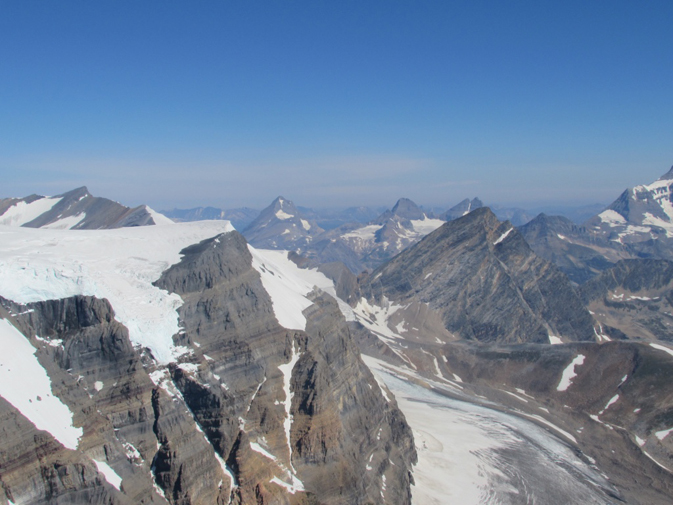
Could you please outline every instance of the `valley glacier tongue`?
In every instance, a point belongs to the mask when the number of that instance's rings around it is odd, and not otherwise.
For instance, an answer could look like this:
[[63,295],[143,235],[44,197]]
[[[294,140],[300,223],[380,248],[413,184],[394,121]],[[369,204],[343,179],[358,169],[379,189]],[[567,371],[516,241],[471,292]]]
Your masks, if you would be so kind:
[[553,505],[562,503],[585,504],[612,504],[607,494],[613,492],[612,486],[598,470],[578,457],[573,449],[548,431],[529,421],[501,411],[472,403],[451,398],[438,392],[439,388],[428,389],[415,382],[413,372],[392,367],[374,358],[362,355],[372,372],[393,392],[400,407],[413,431],[418,455],[418,463],[414,469],[415,484],[412,488],[412,504],[417,505],[434,505],[457,502],[462,505],[495,504],[511,505],[532,503]]

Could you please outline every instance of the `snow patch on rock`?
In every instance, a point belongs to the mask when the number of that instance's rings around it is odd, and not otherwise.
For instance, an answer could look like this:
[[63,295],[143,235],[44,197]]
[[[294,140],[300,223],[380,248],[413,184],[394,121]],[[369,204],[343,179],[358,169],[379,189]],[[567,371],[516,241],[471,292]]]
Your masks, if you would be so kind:
[[577,374],[574,369],[578,366],[581,366],[584,362],[585,356],[579,353],[573,360],[566,368],[563,372],[561,379],[557,387],[557,391],[566,391],[572,383],[572,380]]
[[46,371],[40,364],[35,354],[36,350],[24,335],[7,320],[0,319],[0,389],[0,395],[11,404],[38,429],[48,432],[65,447],[72,450],[76,449],[84,430],[73,426],[73,415],[68,406],[62,403],[60,399],[52,395],[51,380]]

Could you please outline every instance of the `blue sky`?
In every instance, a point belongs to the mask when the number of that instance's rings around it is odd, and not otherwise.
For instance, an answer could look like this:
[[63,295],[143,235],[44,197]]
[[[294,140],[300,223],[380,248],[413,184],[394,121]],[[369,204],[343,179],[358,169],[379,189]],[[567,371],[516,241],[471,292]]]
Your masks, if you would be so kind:
[[133,205],[147,203],[158,209],[204,205],[265,207],[279,193],[305,206],[391,205],[404,195],[421,204],[450,206],[466,197],[478,196],[489,204],[610,203],[624,188],[656,179],[673,165],[673,1],[658,1],[336,1],[41,1],[21,0],[0,5],[0,171],[3,197],[58,193],[86,184],[92,193]]

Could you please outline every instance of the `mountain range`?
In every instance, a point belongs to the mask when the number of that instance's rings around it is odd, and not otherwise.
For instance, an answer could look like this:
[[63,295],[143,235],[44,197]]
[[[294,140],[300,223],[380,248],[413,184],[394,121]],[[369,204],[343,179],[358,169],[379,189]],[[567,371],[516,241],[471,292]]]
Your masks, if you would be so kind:
[[79,189],[58,196],[0,199],[0,433],[0,503],[70,503],[271,504],[594,503],[667,504],[673,499],[673,384],[673,263],[669,255],[673,170],[654,183],[625,191],[612,205],[580,225],[562,217],[542,214],[521,227],[501,219],[477,199],[465,200],[438,217],[405,198],[368,221],[324,229],[314,217],[280,196],[239,233],[221,214],[216,219],[174,223],[144,206],[131,209]]
[[671,188],[673,184],[673,168],[654,183],[627,189],[608,207],[579,226],[562,217],[541,214],[532,221],[520,227],[522,233],[537,255],[556,263],[576,283],[581,284],[623,259],[649,258],[673,260],[673,205],[671,201]]

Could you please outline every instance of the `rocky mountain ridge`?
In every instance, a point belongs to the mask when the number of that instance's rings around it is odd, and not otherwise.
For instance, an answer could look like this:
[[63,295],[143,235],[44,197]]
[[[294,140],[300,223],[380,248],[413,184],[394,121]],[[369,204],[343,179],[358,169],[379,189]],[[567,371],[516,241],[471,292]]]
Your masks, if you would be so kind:
[[646,258],[672,260],[673,256],[673,204],[671,198],[671,189],[673,185],[673,168],[655,182],[627,189],[606,209],[589,219],[581,226],[570,226],[567,220],[556,217],[552,218],[542,215],[520,228],[526,239],[538,255],[555,263],[577,283],[581,284],[623,259]]
[[0,225],[58,229],[105,229],[173,223],[170,219],[144,205],[133,208],[129,208],[111,200],[92,196],[85,186],[53,197],[34,195],[24,198],[8,198],[0,199]]
[[[543,215],[520,233],[510,222],[500,222],[488,208],[479,208],[409,242],[400,254],[358,278],[338,261],[320,265],[300,254],[256,249],[224,223],[209,222],[92,232],[84,245],[73,231],[12,229],[0,246],[0,339],[4,348],[17,349],[17,356],[0,356],[0,428],[7,436],[0,441],[0,503],[346,503],[410,503],[441,496],[472,504],[452,486],[475,486],[502,502],[665,504],[673,494],[671,388],[672,267],[667,260],[619,260],[577,288],[555,265],[535,254],[524,239],[582,237],[592,247],[562,249],[567,264],[581,271],[605,238],[563,219]],[[402,200],[372,225],[390,243],[431,218],[410,200]],[[460,472],[446,447],[461,444],[463,438],[476,445],[466,447],[489,482],[454,479]],[[271,209],[270,227],[292,221],[306,231],[300,211],[283,200]],[[59,431],[41,422],[45,412],[64,420]],[[488,441],[466,437],[483,422]],[[40,386],[25,379],[28,369],[48,381]],[[18,383],[28,394],[13,395]]]
[[[412,201],[404,198],[399,200],[392,210],[387,210],[365,225],[358,223],[346,224],[327,231],[321,229],[313,222],[308,222],[292,203],[280,197],[255,220],[243,233],[253,246],[289,250],[299,253],[311,260],[313,266],[337,261],[343,263],[356,274],[363,270],[377,266],[401,251],[441,225],[443,221],[429,217]],[[282,219],[277,217],[280,211]]]
[[[361,296],[378,305],[392,304],[401,306],[425,304],[441,320],[446,331],[458,338],[483,342],[497,341],[502,343],[531,342],[549,343],[553,338],[569,341],[594,339],[593,321],[565,276],[554,266],[536,256],[516,229],[508,222],[501,223],[488,208],[480,208],[463,217],[449,222],[375,271],[361,286]],[[414,321],[409,321],[409,326],[415,326]]]
[[248,241],[254,246],[260,248],[290,250],[300,252],[306,249],[313,240],[323,231],[315,222],[311,222],[304,218],[292,201],[279,196],[252,221],[242,232]]
[[[123,305],[118,306],[134,332],[121,325],[110,303],[88,295],[25,303],[3,298],[0,325],[2,342],[25,342],[25,359],[37,359],[47,378],[46,393],[35,394],[29,382],[25,385],[37,406],[48,393],[67,407],[73,430],[80,430],[77,439],[67,443],[41,425],[29,407],[0,400],[0,430],[20,430],[21,436],[4,437],[0,445],[0,503],[233,503],[410,503],[411,465],[415,459],[411,433],[393,399],[386,400],[368,368],[362,362],[336,301],[317,291],[300,296],[304,308],[285,308],[269,282],[282,276],[293,286],[287,270],[279,270],[255,251],[255,260],[242,235],[230,230],[192,244],[154,281],[155,287],[178,299],[178,333],[160,336],[170,340],[171,355],[161,349],[167,344],[148,339],[149,347],[138,345],[138,324]],[[306,321],[301,329],[284,329],[280,310],[289,310]],[[75,231],[46,230],[55,246]],[[9,254],[3,257],[16,280],[25,275]],[[182,233],[194,226],[176,224],[152,235],[160,238],[171,230]],[[211,227],[196,224],[208,238]],[[45,285],[41,297],[57,287]],[[123,275],[132,273],[127,266],[120,266]],[[14,383],[23,384],[22,376],[14,375]],[[12,395],[3,389],[1,396],[6,399]]]
[[[670,371],[673,349],[667,343],[670,323],[670,262],[659,260],[626,260],[576,289],[555,266],[535,256],[516,229],[509,223],[500,223],[486,207],[448,223],[360,281],[359,287],[351,292],[352,326],[363,352],[373,359],[379,376],[401,395],[414,386],[418,399],[426,387],[438,403],[442,397],[452,398],[511,416],[533,422],[557,436],[589,466],[599,468],[608,481],[593,480],[590,488],[602,490],[597,494],[574,494],[573,490],[595,478],[581,470],[566,488],[557,480],[568,476],[558,469],[559,476],[543,486],[544,498],[535,498],[540,502],[666,504],[673,493],[673,474],[669,465],[673,450],[668,435],[672,432]],[[492,492],[506,502],[518,503],[533,499],[540,476],[526,461],[512,460],[519,446],[513,443],[504,453],[495,452],[481,463],[485,468],[493,457],[502,464],[497,467],[517,492],[498,491],[495,485]],[[429,445],[443,433],[409,413],[412,428],[432,430],[421,437]],[[433,452],[422,446],[419,456],[443,464]],[[545,321],[534,323],[525,317],[529,313]],[[530,312],[518,307],[517,303],[529,303]],[[551,472],[551,463],[542,463]],[[510,476],[507,465],[515,469]]]

